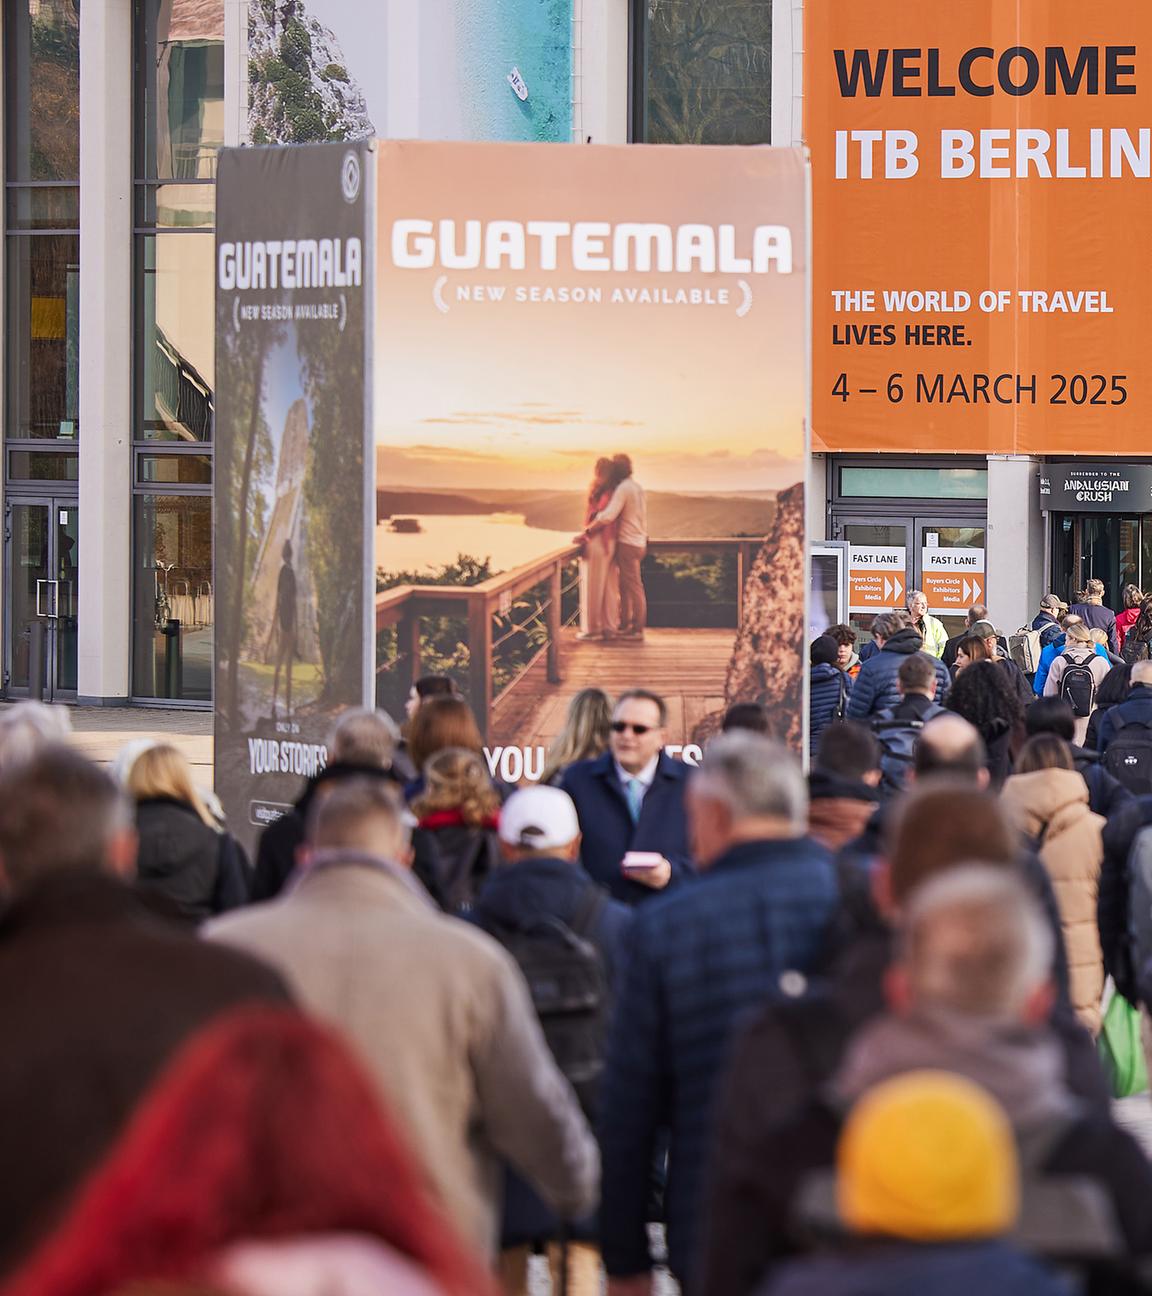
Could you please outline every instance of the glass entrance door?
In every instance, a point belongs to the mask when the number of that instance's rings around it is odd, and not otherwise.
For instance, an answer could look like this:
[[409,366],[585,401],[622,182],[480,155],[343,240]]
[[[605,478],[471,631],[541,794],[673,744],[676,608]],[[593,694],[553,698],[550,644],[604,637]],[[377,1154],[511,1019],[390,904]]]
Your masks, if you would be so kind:
[[8,695],[19,697],[39,697],[47,701],[74,701],[77,694],[77,633],[79,561],[78,510],[74,499],[13,499],[7,507],[7,601],[5,665]]

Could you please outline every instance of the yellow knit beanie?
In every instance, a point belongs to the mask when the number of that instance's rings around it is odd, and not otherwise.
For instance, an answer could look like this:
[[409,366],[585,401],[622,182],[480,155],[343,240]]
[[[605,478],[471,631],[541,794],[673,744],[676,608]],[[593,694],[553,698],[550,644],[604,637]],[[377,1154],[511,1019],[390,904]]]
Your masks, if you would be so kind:
[[837,1202],[842,1219],[855,1232],[930,1242],[997,1236],[1006,1232],[1015,1224],[1019,1207],[1018,1165],[1012,1131],[999,1105],[980,1087],[956,1074],[919,1070],[883,1083],[863,1096],[848,1117],[838,1149]]

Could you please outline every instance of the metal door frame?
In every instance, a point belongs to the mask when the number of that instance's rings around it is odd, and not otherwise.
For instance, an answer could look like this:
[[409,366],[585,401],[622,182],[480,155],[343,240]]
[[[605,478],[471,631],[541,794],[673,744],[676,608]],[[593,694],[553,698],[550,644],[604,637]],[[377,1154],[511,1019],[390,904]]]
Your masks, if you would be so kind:
[[[48,538],[47,571],[58,572],[60,563],[58,510],[64,506],[70,510],[79,508],[75,494],[9,493],[4,502],[4,550],[3,554],[4,612],[3,676],[5,697],[23,699],[31,697],[30,688],[12,685],[11,681],[15,626],[13,620],[12,596],[14,583],[10,563],[12,555],[13,535],[12,511],[17,507],[45,507],[48,511]],[[76,703],[79,689],[62,689],[58,687],[58,628],[60,612],[60,582],[57,576],[43,579],[37,583],[55,588],[45,591],[45,606],[54,609],[45,615],[46,626],[44,645],[44,690],[41,700],[51,703]],[[77,548],[76,570],[79,574],[81,556]],[[39,608],[41,592],[37,589],[37,604]]]

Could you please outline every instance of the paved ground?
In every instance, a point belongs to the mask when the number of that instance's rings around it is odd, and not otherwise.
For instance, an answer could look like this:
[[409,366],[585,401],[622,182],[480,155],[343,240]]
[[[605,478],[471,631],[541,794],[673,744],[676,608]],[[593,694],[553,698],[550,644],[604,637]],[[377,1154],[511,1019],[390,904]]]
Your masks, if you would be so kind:
[[111,763],[125,743],[133,739],[145,737],[163,739],[179,747],[194,767],[198,782],[211,787],[213,769],[212,716],[210,712],[131,707],[107,708],[68,707],[74,731],[73,743],[98,763]]

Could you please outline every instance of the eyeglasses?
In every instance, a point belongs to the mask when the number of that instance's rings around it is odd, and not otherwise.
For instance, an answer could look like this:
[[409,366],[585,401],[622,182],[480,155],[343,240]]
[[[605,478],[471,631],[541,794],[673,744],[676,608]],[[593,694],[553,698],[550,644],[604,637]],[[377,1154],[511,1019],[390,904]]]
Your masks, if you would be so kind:
[[641,724],[634,724],[627,722],[619,721],[615,721],[611,723],[611,731],[619,735],[629,731],[638,736],[642,736],[648,733],[652,730],[653,726]]

